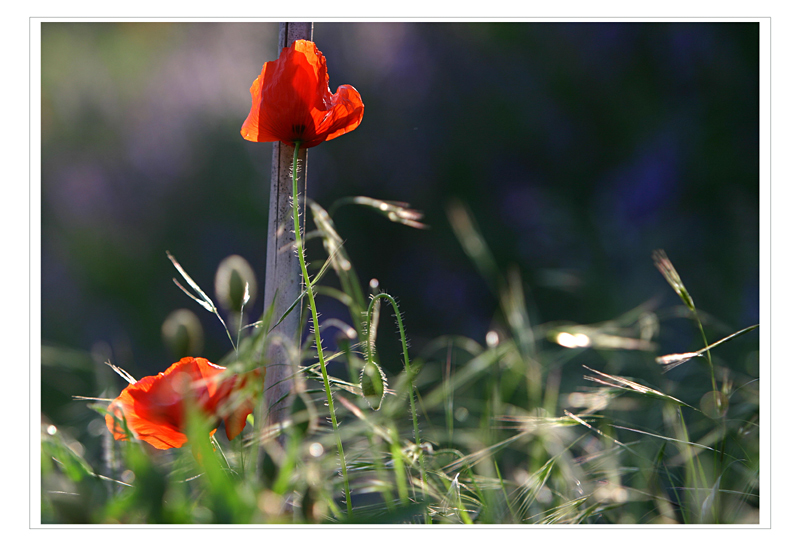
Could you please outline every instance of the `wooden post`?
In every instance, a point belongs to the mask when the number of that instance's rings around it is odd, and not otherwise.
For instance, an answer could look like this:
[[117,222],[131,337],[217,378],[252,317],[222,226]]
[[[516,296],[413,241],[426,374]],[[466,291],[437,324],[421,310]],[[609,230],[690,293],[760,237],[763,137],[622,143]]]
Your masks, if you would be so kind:
[[[267,243],[267,255],[265,289],[265,311],[274,305],[270,328],[296,300],[301,291],[302,278],[294,243],[292,203],[292,178],[291,171],[294,148],[275,141],[273,148]],[[287,416],[287,410],[290,405],[289,395],[294,384],[291,377],[295,370],[290,356],[279,343],[268,343],[266,359],[267,365],[264,390],[264,397],[267,414],[265,427],[282,422]],[[313,22],[300,23],[280,23],[278,53],[298,39],[312,40]],[[299,348],[301,305],[298,305],[270,335],[284,336],[285,341]],[[305,187],[307,150],[302,148],[299,157],[301,169],[298,184],[301,188]]]

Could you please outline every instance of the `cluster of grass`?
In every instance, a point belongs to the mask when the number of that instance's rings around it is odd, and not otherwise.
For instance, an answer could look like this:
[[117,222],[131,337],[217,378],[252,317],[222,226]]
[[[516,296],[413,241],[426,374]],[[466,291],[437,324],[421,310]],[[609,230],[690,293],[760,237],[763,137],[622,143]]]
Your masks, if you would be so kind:
[[[239,438],[209,441],[203,426],[189,426],[189,446],[160,452],[141,442],[115,442],[99,423],[108,403],[95,400],[72,402],[93,411],[94,445],[42,421],[42,523],[198,524],[333,523],[573,524],[578,523],[757,523],[759,515],[759,400],[757,366],[745,366],[746,353],[733,363],[712,355],[722,342],[732,348],[752,328],[706,340],[704,319],[665,253],[654,254],[655,264],[680,298],[680,307],[657,311],[648,304],[600,324],[532,324],[519,275],[500,272],[467,209],[454,203],[449,218],[463,247],[497,295],[498,312],[495,326],[482,341],[454,336],[440,337],[412,356],[407,345],[401,310],[394,298],[371,285],[372,294],[364,291],[330,215],[318,204],[308,202],[315,228],[305,240],[325,257],[309,265],[316,296],[334,298],[349,308],[352,325],[322,317],[320,328],[338,329],[337,346],[323,348],[338,429],[332,428],[329,400],[312,335],[292,354],[295,375],[291,380],[306,387],[292,402],[290,415],[281,430],[254,430],[264,416],[258,414]],[[266,365],[259,357],[274,335],[259,325],[271,322],[267,318],[230,336],[236,349],[218,363],[240,370]],[[701,344],[676,355],[659,355],[655,341],[660,323],[687,320],[696,325]],[[341,203],[369,206],[393,220],[419,228],[420,216],[401,204],[358,198]],[[396,328],[397,349],[375,347],[377,329]],[[107,396],[116,396],[116,388],[104,374],[97,387]],[[400,358],[401,374],[387,375],[381,363]],[[65,358],[45,351],[43,365]]]

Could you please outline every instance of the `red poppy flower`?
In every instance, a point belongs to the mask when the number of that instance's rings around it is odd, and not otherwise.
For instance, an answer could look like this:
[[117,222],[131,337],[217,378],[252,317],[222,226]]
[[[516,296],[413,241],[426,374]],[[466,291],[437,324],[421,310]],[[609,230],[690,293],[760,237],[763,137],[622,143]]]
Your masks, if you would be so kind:
[[247,417],[253,410],[252,398],[248,396],[247,381],[261,376],[260,368],[242,375],[222,375],[225,369],[202,358],[185,357],[156,376],[147,376],[125,388],[119,396],[110,404],[106,419],[107,426],[117,440],[126,440],[127,436],[122,423],[123,419],[131,432],[138,438],[159,449],[178,448],[186,443],[185,426],[187,405],[199,408],[207,417],[224,420],[228,439],[234,438],[244,429]]
[[299,141],[302,148],[313,147],[351,131],[359,125],[363,117],[364,107],[360,94],[350,85],[339,86],[335,94],[331,94],[325,58],[312,41],[298,40],[282,50],[278,59],[264,64],[261,73],[251,85],[252,104],[250,114],[242,126],[241,133],[246,140],[257,142],[269,142],[280,141],[292,147]]

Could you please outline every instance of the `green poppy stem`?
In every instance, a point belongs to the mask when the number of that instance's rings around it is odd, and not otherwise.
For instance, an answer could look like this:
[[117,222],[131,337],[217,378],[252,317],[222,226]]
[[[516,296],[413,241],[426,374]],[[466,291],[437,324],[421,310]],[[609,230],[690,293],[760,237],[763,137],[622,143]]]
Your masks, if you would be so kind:
[[[409,359],[408,349],[402,317],[396,300],[390,295],[386,293],[379,293],[373,297],[369,304],[366,314],[368,322],[367,331],[371,331],[372,326],[370,322],[373,315],[372,313],[375,303],[381,299],[387,299],[393,307],[402,346],[405,369],[408,381],[410,410],[411,413],[416,445],[419,450],[420,473],[422,482],[424,487],[423,494],[428,496],[428,489],[427,474],[425,468],[425,458],[424,449],[422,448],[415,403],[414,384],[412,371]],[[371,343],[367,343],[367,362],[373,362],[373,348]],[[427,523],[431,523],[430,516],[426,510],[425,518]]]
[[314,296],[314,289],[310,282],[304,252],[303,239],[300,228],[298,191],[297,176],[298,158],[301,143],[296,141],[293,158],[292,171],[292,181],[293,185],[292,202],[294,225],[298,256],[304,284],[308,288],[307,292],[312,319],[313,329],[318,356],[334,434],[339,452],[348,516],[352,515],[352,506],[344,450],[339,432],[335,409],[320,336],[318,317]]

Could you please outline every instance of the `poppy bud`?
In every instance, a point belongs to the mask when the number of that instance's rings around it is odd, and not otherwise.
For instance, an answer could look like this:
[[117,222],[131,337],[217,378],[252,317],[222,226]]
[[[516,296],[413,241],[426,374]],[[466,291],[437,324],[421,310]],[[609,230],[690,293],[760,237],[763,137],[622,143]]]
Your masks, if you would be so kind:
[[217,299],[222,307],[228,311],[237,313],[241,310],[243,302],[246,308],[252,306],[257,289],[255,273],[249,263],[242,257],[238,255],[231,255],[224,259],[218,267],[215,278],[215,291]]
[[192,354],[200,354],[202,351],[204,338],[202,326],[197,316],[191,311],[187,309],[179,309],[172,312],[166,319],[162,325],[162,338],[166,346],[170,351],[173,357],[178,358]]
[[377,411],[380,407],[384,397],[387,386],[387,380],[385,375],[381,368],[374,362],[368,361],[362,370],[360,381],[363,396],[372,409]]
[[706,415],[714,419],[720,419],[725,416],[728,410],[729,402],[728,398],[722,391],[717,391],[715,392],[708,392],[701,398],[700,405],[701,411]]

